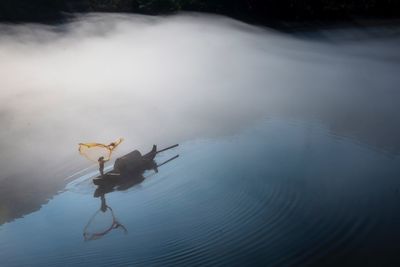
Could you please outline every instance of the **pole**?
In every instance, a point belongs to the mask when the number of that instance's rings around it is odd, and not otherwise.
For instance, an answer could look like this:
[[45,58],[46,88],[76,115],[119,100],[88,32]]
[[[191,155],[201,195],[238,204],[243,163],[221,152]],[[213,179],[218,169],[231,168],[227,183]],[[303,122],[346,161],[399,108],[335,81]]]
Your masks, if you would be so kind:
[[156,152],[157,153],[158,153],[171,149],[176,147],[180,145],[179,144],[175,144],[175,145],[165,148]]

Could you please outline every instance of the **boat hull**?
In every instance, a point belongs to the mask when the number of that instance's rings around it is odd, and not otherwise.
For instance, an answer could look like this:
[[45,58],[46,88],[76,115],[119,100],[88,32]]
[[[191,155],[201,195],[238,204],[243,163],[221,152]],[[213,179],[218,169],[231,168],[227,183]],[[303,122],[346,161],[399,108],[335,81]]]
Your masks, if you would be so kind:
[[155,145],[153,148],[148,154],[143,155],[137,150],[131,152],[119,158],[115,161],[113,170],[110,171],[101,176],[99,176],[93,179],[93,183],[98,186],[113,185],[123,182],[127,180],[131,180],[135,177],[139,177],[144,171],[157,168],[154,159],[157,153]]

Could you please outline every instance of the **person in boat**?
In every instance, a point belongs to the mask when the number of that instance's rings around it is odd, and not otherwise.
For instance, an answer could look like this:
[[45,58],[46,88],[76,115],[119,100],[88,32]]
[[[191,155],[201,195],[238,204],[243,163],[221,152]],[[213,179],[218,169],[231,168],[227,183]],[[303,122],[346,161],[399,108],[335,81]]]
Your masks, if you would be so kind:
[[99,166],[99,170],[102,177],[104,174],[104,163],[108,161],[107,159],[106,161],[102,155],[98,160]]

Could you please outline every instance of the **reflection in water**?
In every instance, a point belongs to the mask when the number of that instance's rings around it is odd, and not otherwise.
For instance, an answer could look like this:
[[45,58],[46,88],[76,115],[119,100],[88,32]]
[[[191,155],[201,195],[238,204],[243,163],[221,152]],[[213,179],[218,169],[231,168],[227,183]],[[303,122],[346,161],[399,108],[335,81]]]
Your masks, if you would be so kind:
[[[179,148],[180,159],[160,167],[160,171],[149,180],[146,171],[142,176],[146,179],[130,190],[117,190],[118,184],[112,193],[105,194],[106,202],[113,210],[117,218],[130,232],[121,238],[122,230],[111,230],[107,236],[93,242],[82,242],[82,230],[93,213],[99,209],[101,198],[93,198],[94,186],[92,180],[99,173],[96,168],[89,174],[68,185],[67,191],[57,195],[39,211],[0,227],[0,255],[2,267],[39,266],[80,266],[84,267],[113,266],[261,266],[400,266],[398,247],[400,236],[398,204],[399,197],[394,189],[399,188],[400,158],[390,157],[356,143],[351,138],[339,138],[331,133],[323,124],[271,119],[231,137],[185,142]],[[157,156],[156,160],[162,162],[173,156],[176,152],[170,151]],[[111,225],[112,219],[108,216],[99,227],[105,229]]]
[[[111,207],[107,206],[104,194],[101,197],[102,204],[100,209],[92,216],[87,224],[84,228],[83,232],[84,240],[89,241],[99,239],[101,238],[110,232],[115,229],[122,229],[126,235],[128,232],[124,225],[123,225],[117,220]],[[108,216],[110,218],[104,218]]]
[[[167,148],[157,151],[155,144],[150,152],[142,156],[140,152],[136,150],[124,156],[117,159],[112,170],[104,174],[101,172],[100,176],[94,179],[93,182],[98,186],[94,193],[95,199],[100,197],[101,203],[100,209],[93,215],[85,227],[83,233],[85,241],[98,239],[106,235],[114,229],[123,229],[126,234],[127,232],[126,227],[119,222],[115,217],[114,212],[106,203],[106,194],[116,191],[125,191],[145,181],[144,172],[150,170],[154,170],[157,174],[159,167],[179,157],[179,154],[159,164],[156,163],[154,159],[158,153],[177,147],[178,145],[171,146]],[[99,227],[102,223],[105,225],[103,227]],[[108,223],[104,223],[108,218]]]

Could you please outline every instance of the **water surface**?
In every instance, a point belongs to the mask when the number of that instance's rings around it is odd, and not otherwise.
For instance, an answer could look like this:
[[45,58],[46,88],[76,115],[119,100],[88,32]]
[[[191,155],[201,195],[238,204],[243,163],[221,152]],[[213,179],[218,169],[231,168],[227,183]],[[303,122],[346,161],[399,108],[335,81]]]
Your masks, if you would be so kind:
[[[222,17],[191,14],[162,18],[131,15],[93,15],[77,16],[75,20],[63,25],[47,26],[31,24],[1,25],[0,48],[0,120],[3,126],[0,135],[0,255],[3,266],[110,266],[140,265],[145,266],[237,265],[284,266],[315,265],[358,265],[385,266],[398,265],[397,245],[400,240],[398,227],[400,123],[399,102],[400,66],[397,37],[384,39],[364,38],[362,42],[343,40],[337,32],[329,32],[329,38],[303,39],[248,25]],[[179,158],[161,167],[159,174],[145,173],[146,179],[138,186],[106,195],[107,203],[128,232],[113,230],[98,240],[83,242],[83,228],[100,207],[100,199],[92,197],[96,188],[90,181],[97,169],[77,153],[77,143],[87,141],[110,142],[118,137],[126,138],[115,157],[137,148],[144,152],[154,143],[165,146],[180,142],[180,148],[162,155],[156,160],[161,162],[178,153]],[[346,35],[356,35],[359,29],[346,29]]]
[[[400,218],[398,212],[399,158],[391,158],[359,145],[346,138],[337,138],[320,124],[268,120],[237,135],[225,138],[187,142],[174,151],[164,153],[157,161],[161,162],[179,151],[179,158],[161,167],[158,174],[146,173],[146,179],[140,185],[123,191],[106,194],[107,203],[113,210],[119,222],[125,226],[129,233],[116,229],[96,240],[84,242],[82,233],[86,224],[100,207],[100,199],[92,197],[96,187],[90,182],[90,174],[68,184],[66,191],[56,196],[38,212],[2,226],[0,234],[1,257],[5,266],[111,266],[123,266],[132,265],[147,266],[228,265],[235,266],[252,265],[256,266],[303,265],[338,265],[347,264],[384,266],[399,260],[395,250],[400,233],[396,223]],[[100,213],[97,226],[108,221],[107,214]],[[378,256],[374,253],[382,253],[385,257]]]

